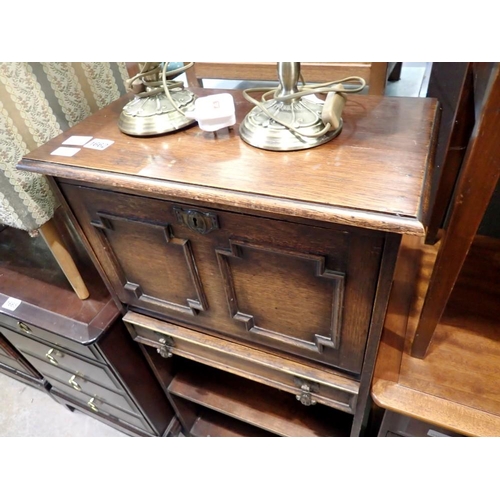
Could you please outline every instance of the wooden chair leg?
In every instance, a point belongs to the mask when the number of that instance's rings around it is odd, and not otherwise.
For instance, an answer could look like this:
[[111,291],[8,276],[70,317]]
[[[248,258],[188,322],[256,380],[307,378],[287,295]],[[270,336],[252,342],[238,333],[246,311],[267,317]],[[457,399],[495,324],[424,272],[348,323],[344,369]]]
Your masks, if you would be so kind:
[[89,297],[89,292],[76,266],[72,257],[66,247],[54,223],[53,219],[51,219],[38,229],[53,255],[78,297],[83,300]]
[[392,69],[389,74],[387,78],[388,81],[392,82],[399,81],[401,77],[402,65],[404,64],[401,62],[397,62]]

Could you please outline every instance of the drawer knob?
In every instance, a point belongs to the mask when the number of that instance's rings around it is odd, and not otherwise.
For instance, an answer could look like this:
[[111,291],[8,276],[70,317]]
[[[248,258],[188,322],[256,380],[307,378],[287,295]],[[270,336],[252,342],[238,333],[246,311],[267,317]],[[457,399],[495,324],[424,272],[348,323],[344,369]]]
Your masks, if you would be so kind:
[[45,354],[45,356],[49,361],[51,363],[54,365],[58,366],[59,363],[58,362],[52,355],[52,354],[61,356],[61,354],[57,351],[52,348]]
[[171,358],[173,355],[172,351],[171,353],[171,348],[174,344],[173,339],[170,337],[167,336],[159,338],[159,343],[162,344],[158,349],[157,347],[157,351],[162,357],[167,358]]
[[74,375],[69,379],[69,383],[75,390],[80,391],[82,390],[80,385],[76,382],[76,375]]
[[87,404],[90,408],[90,409],[96,413],[100,412],[99,411],[99,410],[95,403],[95,399],[94,397],[90,399]]
[[300,387],[301,393],[297,395],[296,394],[296,399],[302,403],[303,405],[308,406],[314,405],[317,403],[312,397],[312,389],[310,385],[306,383],[303,383]]
[[24,323],[20,321],[19,320],[17,324],[19,329],[23,332],[28,334],[32,334],[32,332],[30,328]]

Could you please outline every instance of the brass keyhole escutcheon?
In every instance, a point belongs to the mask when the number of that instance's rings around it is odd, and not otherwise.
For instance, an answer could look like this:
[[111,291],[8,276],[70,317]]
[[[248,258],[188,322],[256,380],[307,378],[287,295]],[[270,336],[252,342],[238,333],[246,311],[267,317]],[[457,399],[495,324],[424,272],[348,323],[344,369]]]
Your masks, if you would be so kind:
[[219,227],[217,217],[215,214],[194,209],[183,209],[178,207],[174,207],[174,212],[179,223],[188,227],[188,228],[201,234],[206,234]]

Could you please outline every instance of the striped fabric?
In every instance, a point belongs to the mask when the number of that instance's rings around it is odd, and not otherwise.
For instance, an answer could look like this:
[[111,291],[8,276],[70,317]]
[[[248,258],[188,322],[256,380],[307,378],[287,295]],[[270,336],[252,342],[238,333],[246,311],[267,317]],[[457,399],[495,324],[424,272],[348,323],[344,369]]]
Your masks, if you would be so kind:
[[125,91],[124,81],[128,78],[126,63],[42,63],[0,62],[0,223],[29,231],[34,231],[52,217],[57,205],[52,192],[45,178],[36,174],[17,171],[15,167],[23,155],[33,150],[121,96]]

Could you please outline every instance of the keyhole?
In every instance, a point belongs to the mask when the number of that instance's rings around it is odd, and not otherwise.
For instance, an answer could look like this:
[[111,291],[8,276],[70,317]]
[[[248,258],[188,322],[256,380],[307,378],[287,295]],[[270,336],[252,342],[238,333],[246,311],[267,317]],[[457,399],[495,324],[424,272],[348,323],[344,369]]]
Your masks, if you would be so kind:
[[195,228],[198,227],[197,220],[196,216],[195,218],[194,216],[192,220],[193,222],[193,224]]

